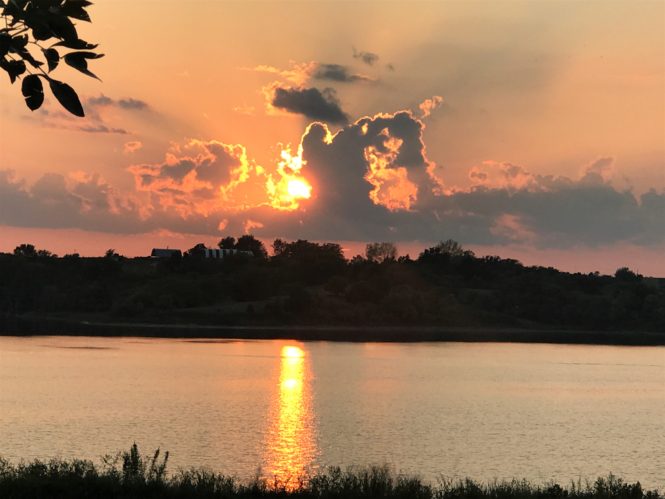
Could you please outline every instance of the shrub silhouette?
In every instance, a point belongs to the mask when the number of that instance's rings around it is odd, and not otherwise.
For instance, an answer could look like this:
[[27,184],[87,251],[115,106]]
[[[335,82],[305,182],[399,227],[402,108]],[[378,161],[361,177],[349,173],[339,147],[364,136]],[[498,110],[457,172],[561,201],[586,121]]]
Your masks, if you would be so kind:
[[15,465],[0,457],[0,497],[10,499],[93,498],[104,499],[175,498],[202,499],[267,498],[334,499],[537,499],[659,499],[663,497],[657,490],[645,491],[639,483],[627,483],[611,474],[584,485],[579,481],[566,488],[553,482],[539,487],[525,480],[498,481],[483,483],[467,479],[462,480],[440,479],[435,486],[416,477],[395,473],[389,466],[350,467],[346,469],[331,467],[313,474],[303,474],[290,477],[258,477],[246,482],[206,469],[197,468],[183,469],[168,475],[166,468],[168,452],[161,461],[159,449],[150,457],[142,457],[135,443],[129,450],[103,459],[101,467],[88,460],[60,460],[24,462]]

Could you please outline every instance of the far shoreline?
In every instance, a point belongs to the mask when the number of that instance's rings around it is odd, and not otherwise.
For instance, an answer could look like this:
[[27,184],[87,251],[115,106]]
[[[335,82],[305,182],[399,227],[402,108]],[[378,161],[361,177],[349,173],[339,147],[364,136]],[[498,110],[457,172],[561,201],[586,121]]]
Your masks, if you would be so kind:
[[573,330],[557,328],[524,328],[489,326],[483,327],[417,326],[351,326],[329,325],[217,325],[108,322],[76,320],[56,318],[12,317],[0,317],[0,336],[51,336],[134,337],[188,339],[235,339],[360,342],[407,343],[438,342],[482,342],[576,344],[630,346],[665,346],[665,332],[588,330]]

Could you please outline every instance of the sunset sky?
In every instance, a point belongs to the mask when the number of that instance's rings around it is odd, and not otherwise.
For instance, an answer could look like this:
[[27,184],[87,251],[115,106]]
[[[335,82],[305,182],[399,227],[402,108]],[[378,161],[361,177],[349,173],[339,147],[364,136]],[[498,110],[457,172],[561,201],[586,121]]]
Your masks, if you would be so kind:
[[49,94],[43,108],[33,113],[25,107],[19,85],[10,86],[5,75],[0,90],[0,251],[9,251],[27,241],[56,252],[98,255],[109,247],[127,255],[145,255],[155,246],[187,248],[200,241],[212,245],[222,236],[249,232],[267,241],[277,238],[341,241],[351,257],[368,241],[393,241],[411,255],[439,240],[453,238],[480,254],[494,254],[570,270],[611,272],[622,264],[648,275],[665,276],[665,2],[658,2],[320,2],[268,2],[97,0],[90,10],[93,24],[78,23],[81,38],[98,43],[105,57],[90,64],[102,83],[63,66],[55,71],[80,94],[88,117],[81,119],[65,114]]

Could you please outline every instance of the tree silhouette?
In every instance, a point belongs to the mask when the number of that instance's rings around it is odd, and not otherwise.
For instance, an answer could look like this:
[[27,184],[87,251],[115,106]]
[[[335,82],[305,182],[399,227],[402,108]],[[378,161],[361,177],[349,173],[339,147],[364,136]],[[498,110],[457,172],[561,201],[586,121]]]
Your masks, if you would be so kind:
[[643,276],[634,272],[627,267],[622,267],[617,269],[614,275],[617,280],[627,282],[633,282],[640,281]]
[[423,251],[419,256],[419,260],[423,261],[434,260],[447,260],[451,258],[468,257],[473,257],[474,255],[473,251],[464,249],[458,242],[451,239],[440,242],[436,245]]
[[233,236],[228,236],[223,238],[219,241],[218,246],[221,249],[232,249],[236,248],[236,240]]
[[0,0],[0,9],[4,27],[0,28],[0,67],[7,73],[12,84],[20,79],[22,93],[29,109],[33,111],[40,108],[44,101],[44,89],[42,80],[47,82],[53,95],[64,108],[72,114],[81,117],[85,115],[80,99],[74,89],[64,82],[54,79],[51,75],[61,61],[88,76],[100,79],[88,69],[88,60],[99,59],[104,55],[92,51],[98,46],[79,39],[74,20],[90,22],[90,16],[85,9],[92,4],[86,0]]
[[13,253],[15,256],[32,257],[37,256],[37,252],[35,246],[31,244],[21,244],[14,249]]
[[[235,249],[242,251],[251,251],[255,257],[262,259],[266,259],[268,255],[265,247],[263,243],[252,235],[247,234],[239,237],[235,244]],[[223,239],[220,243],[224,241]]]
[[[555,330],[575,329],[589,331],[665,331],[665,281],[642,276],[624,266],[613,275],[566,273],[550,267],[526,267],[517,261],[494,256],[476,257],[455,242],[440,244],[417,260],[402,258],[381,266],[359,256],[347,262],[338,243],[275,240],[275,254],[268,261],[257,258],[205,259],[205,245],[201,242],[189,250],[186,258],[159,259],[115,257],[116,251],[107,252],[110,258],[67,256],[62,258],[28,243],[16,247],[13,254],[0,253],[0,323],[5,316],[68,314],[74,319],[92,313],[114,319],[126,317],[129,321],[216,324],[397,325],[541,328]],[[561,340],[557,332],[540,337]],[[401,338],[410,339],[407,328]],[[255,241],[250,235],[242,241]]]
[[108,259],[112,259],[116,260],[120,258],[121,256],[120,254],[115,251],[115,249],[109,249],[105,252],[104,257]]
[[30,244],[21,244],[15,248],[13,252],[14,256],[26,257],[30,258],[39,257],[48,258],[53,257],[57,257],[57,255],[47,250],[41,249],[36,249],[34,245]]
[[397,248],[394,243],[388,242],[379,242],[375,243],[367,243],[365,254],[367,260],[378,263],[381,263],[385,261],[394,260],[397,258]]

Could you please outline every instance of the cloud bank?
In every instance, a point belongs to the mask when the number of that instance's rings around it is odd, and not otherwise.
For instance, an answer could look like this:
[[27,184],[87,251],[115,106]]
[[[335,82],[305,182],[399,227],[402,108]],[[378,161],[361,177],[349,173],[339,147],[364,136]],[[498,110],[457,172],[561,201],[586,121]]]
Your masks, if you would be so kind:
[[[605,156],[585,166],[578,177],[533,174],[525,167],[502,161],[486,161],[468,169],[469,186],[460,187],[446,184],[445,169],[428,158],[424,140],[425,124],[409,110],[360,118],[333,133],[326,123],[314,122],[307,127],[296,148],[285,148],[272,165],[258,165],[242,145],[196,140],[171,148],[161,161],[130,166],[127,173],[135,179],[135,190],[121,193],[97,175],[74,173],[70,175],[47,174],[31,185],[6,170],[0,173],[0,224],[23,227],[69,228],[122,233],[138,233],[159,230],[216,235],[251,230],[259,236],[359,241],[376,240],[433,240],[454,238],[466,244],[495,245],[527,244],[542,248],[566,248],[626,243],[647,247],[665,244],[665,191],[652,189],[639,195],[628,189],[618,189],[612,184],[613,159]],[[311,196],[297,195],[305,183],[311,187]]]

